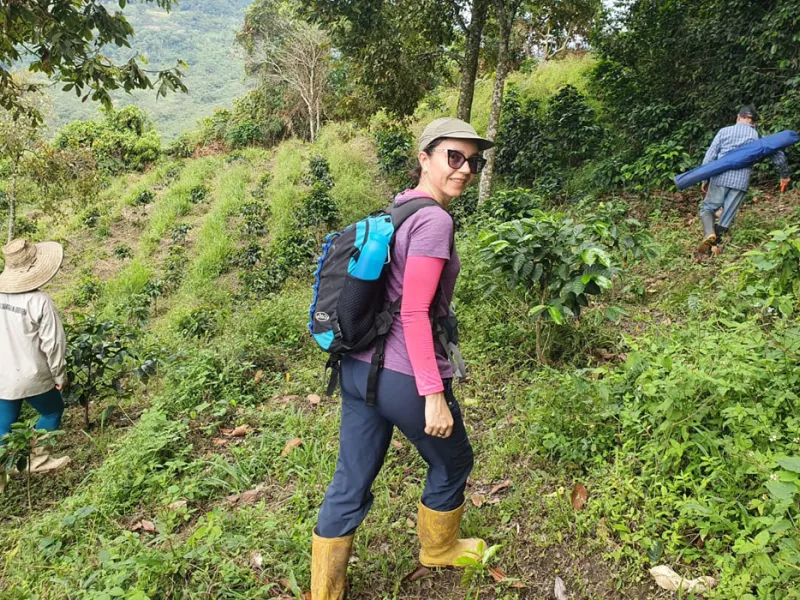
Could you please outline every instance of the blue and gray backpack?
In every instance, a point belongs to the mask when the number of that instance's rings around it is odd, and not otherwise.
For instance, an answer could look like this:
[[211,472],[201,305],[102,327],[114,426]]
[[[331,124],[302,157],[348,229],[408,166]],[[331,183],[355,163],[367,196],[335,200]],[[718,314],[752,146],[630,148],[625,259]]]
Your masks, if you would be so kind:
[[339,232],[329,234],[325,239],[315,273],[314,295],[310,310],[309,331],[320,347],[330,354],[326,367],[332,370],[327,392],[328,397],[333,394],[338,384],[341,356],[365,349],[374,343],[376,348],[372,357],[367,389],[366,405],[374,406],[378,371],[383,367],[385,339],[400,308],[402,297],[388,304],[385,299],[385,278],[392,251],[394,235],[404,221],[422,208],[441,205],[431,198],[417,198],[376,212]]

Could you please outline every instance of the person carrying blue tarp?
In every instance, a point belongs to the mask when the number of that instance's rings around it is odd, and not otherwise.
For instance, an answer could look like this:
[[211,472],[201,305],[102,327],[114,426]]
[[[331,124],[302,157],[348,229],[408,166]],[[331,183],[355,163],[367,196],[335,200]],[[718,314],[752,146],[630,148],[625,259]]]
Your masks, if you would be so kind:
[[[714,176],[702,184],[702,190],[706,195],[700,209],[700,217],[704,231],[704,238],[697,250],[699,255],[706,254],[721,241],[722,237],[729,229],[749,186],[751,167],[730,170]],[[703,161],[703,165],[720,158],[740,147],[759,138],[755,125],[759,116],[753,106],[743,106],[739,111],[735,124],[719,130],[707,151]],[[785,154],[780,150],[771,155],[781,177],[780,190],[784,193],[790,180],[788,166]],[[716,212],[722,210],[718,221],[715,225]]]

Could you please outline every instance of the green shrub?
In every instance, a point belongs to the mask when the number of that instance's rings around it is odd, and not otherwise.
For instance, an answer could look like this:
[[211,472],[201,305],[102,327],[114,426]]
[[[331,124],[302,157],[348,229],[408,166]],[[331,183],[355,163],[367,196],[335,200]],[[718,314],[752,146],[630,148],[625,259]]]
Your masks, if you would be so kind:
[[335,226],[339,218],[339,212],[337,204],[331,195],[328,188],[325,184],[318,182],[313,185],[308,193],[303,196],[301,203],[296,216],[297,222],[300,227],[317,227],[323,225],[331,228]]
[[92,207],[84,212],[81,218],[81,223],[85,226],[89,228],[95,228],[101,216],[100,210],[96,207]]
[[481,255],[508,284],[534,305],[528,315],[534,318],[537,356],[540,362],[545,361],[545,348],[542,342],[542,319],[548,319],[560,325],[568,318],[579,317],[582,308],[589,306],[589,296],[598,294],[610,288],[612,279],[618,272],[608,251],[598,242],[590,228],[576,223],[565,215],[536,211],[532,217],[502,223],[481,235]]
[[133,257],[133,250],[129,245],[125,244],[119,244],[114,247],[113,253],[116,258],[121,259],[125,259]]
[[793,524],[800,515],[800,421],[797,417],[797,365],[800,360],[800,330],[795,323],[781,324],[769,333],[754,319],[736,323],[719,313],[687,326],[630,340],[626,363],[620,368],[603,367],[558,375],[551,373],[530,385],[527,436],[537,448],[566,463],[585,466],[587,477],[607,477],[626,484],[599,489],[586,518],[595,524],[601,517],[625,546],[631,560],[645,562],[650,549],[661,547],[666,556],[681,557],[682,562],[712,561],[721,573],[721,586],[714,597],[731,598],[761,592],[765,598],[790,598],[783,591],[791,589],[800,555],[800,536]]
[[155,194],[152,190],[146,189],[136,194],[133,199],[133,204],[137,206],[142,206],[147,205],[153,202],[155,198]]
[[84,407],[85,425],[89,428],[89,403],[94,402],[99,404],[104,395],[112,391],[116,393],[120,391],[119,381],[124,372],[124,360],[133,356],[132,343],[137,337],[135,333],[112,321],[101,321],[94,317],[79,317],[72,323],[65,326],[67,337],[66,359],[70,384],[64,400],[69,403],[78,403]]
[[142,111],[134,106],[128,106],[118,110],[106,110],[101,121],[75,121],[66,125],[57,132],[53,142],[55,147],[65,149],[85,149],[92,153],[100,169],[108,173],[118,173],[130,170],[142,170],[161,156],[161,143],[160,138]]
[[380,171],[391,181],[394,188],[398,191],[410,187],[411,183],[408,174],[411,164],[414,138],[412,134],[407,127],[397,124],[387,124],[377,129],[374,135]]
[[519,188],[500,191],[491,195],[480,208],[480,213],[490,218],[503,222],[530,216],[536,211],[543,208],[545,203],[541,197],[529,189]]
[[189,191],[190,201],[194,204],[200,203],[205,200],[208,194],[208,190],[207,186],[203,184],[199,184],[191,188],[190,193]]
[[217,330],[217,318],[216,311],[209,307],[200,307],[181,317],[177,323],[177,327],[180,332],[188,337],[203,338],[211,336],[215,334]]
[[80,307],[84,307],[95,301],[101,294],[103,289],[103,285],[99,278],[87,270],[80,277],[77,284],[73,300],[74,305]]
[[648,145],[644,150],[643,154],[632,163],[624,165],[621,171],[624,182],[636,191],[645,192],[654,189],[674,188],[673,177],[691,167],[692,161],[690,156],[682,144],[671,139],[666,140]]
[[759,249],[745,252],[748,262],[741,268],[741,288],[740,293],[750,306],[767,315],[790,317],[800,308],[800,226],[791,226],[785,229],[770,232],[771,239],[762,245]]

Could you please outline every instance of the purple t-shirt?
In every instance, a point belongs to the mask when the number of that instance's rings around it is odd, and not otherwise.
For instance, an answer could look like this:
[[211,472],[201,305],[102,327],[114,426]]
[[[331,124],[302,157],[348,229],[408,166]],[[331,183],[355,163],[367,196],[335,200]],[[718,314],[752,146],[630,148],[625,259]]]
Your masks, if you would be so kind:
[[[440,279],[442,293],[433,313],[435,317],[447,317],[460,267],[460,261],[454,245],[451,250],[453,231],[453,220],[443,208],[433,206],[420,209],[403,223],[394,235],[394,244],[386,282],[387,301],[395,301],[402,293],[407,256],[424,256],[447,260]],[[401,315],[397,313],[385,343],[385,353],[384,368],[411,376],[415,375],[406,346]],[[438,369],[443,379],[453,377],[453,370],[445,352],[438,340],[434,339],[434,346]],[[405,190],[394,199],[399,205],[413,198],[428,197],[423,193],[413,190]],[[374,346],[363,351],[351,354],[353,358],[370,363],[374,350]]]

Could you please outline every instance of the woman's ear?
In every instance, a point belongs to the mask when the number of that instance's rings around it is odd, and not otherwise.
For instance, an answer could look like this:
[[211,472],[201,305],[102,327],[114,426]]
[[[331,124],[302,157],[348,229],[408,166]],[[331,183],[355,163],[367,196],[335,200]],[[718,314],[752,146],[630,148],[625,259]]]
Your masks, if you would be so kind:
[[424,173],[427,173],[430,161],[430,157],[425,151],[420,151],[418,154],[418,161],[421,167],[421,171]]

